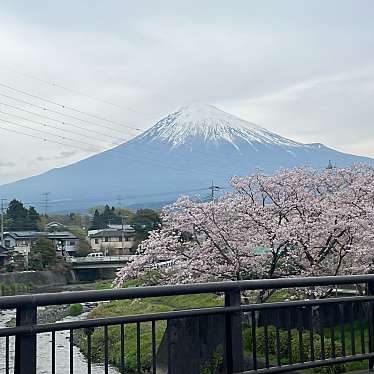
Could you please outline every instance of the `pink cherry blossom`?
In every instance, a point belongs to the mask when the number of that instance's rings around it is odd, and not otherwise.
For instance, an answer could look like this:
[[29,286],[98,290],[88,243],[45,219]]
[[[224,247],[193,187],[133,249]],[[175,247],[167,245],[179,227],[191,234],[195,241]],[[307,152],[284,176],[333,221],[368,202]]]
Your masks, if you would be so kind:
[[[284,170],[270,176],[258,172],[248,177],[235,177],[231,178],[232,192],[211,202],[201,202],[185,196],[180,198],[173,204],[163,210],[163,226],[152,233],[138,248],[139,256],[117,273],[116,285],[120,285],[127,279],[151,274],[157,263],[172,260],[173,266],[157,270],[157,282],[162,284],[224,280],[233,280],[295,276],[317,276],[368,273],[372,268],[374,253],[374,168],[362,164],[347,168],[334,168],[321,171],[305,168]],[[320,289],[313,291],[317,297],[325,291]]]

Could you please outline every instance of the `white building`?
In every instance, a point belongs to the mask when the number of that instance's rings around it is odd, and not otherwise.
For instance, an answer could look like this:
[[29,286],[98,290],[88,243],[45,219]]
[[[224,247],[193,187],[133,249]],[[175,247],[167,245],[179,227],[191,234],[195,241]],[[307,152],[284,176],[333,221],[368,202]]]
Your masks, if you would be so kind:
[[112,229],[90,230],[88,236],[91,246],[94,251],[100,251],[106,254],[120,255],[125,254],[130,254],[135,244],[135,230],[130,226],[126,225],[123,230],[122,229]]
[[12,232],[4,232],[4,246],[8,249],[15,250],[21,254],[26,256],[30,253],[32,245],[40,238],[43,237],[49,239],[55,245],[56,251],[62,254],[66,254],[71,256],[75,254],[76,248],[79,241],[79,238],[73,234],[67,231],[59,232],[49,232],[27,231],[16,231]]

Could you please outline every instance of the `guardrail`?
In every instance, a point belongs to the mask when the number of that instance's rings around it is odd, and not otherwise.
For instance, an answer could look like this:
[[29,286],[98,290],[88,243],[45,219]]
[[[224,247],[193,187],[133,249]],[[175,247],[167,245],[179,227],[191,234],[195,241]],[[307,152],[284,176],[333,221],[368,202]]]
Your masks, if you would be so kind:
[[[157,373],[158,344],[156,340],[156,324],[166,320],[167,325],[172,321],[205,316],[221,316],[224,322],[223,335],[222,370],[227,373],[278,373],[334,365],[342,365],[349,362],[368,360],[370,369],[374,369],[374,329],[373,318],[374,286],[374,275],[358,276],[274,279],[165,286],[145,287],[96,291],[86,291],[4,297],[0,298],[0,309],[16,309],[16,327],[12,327],[0,329],[0,339],[5,339],[5,373],[10,374],[9,356],[10,346],[9,336],[15,336],[15,353],[14,374],[35,374],[37,357],[37,335],[43,333],[51,333],[51,356],[42,358],[51,362],[51,373],[56,374],[56,343],[55,334],[59,331],[69,331],[70,345],[70,374],[75,374],[73,355],[74,335],[83,328],[87,333],[87,373],[91,373],[92,359],[92,348],[91,333],[92,329],[102,329],[103,339],[103,369],[105,374],[109,374],[109,354],[111,345],[118,342],[109,341],[109,326],[119,327],[119,342],[121,359],[119,366],[121,373],[127,373],[125,358],[125,332],[128,325],[135,325],[136,355],[136,373],[142,373],[141,330],[146,324],[150,330],[152,364],[148,370],[152,373]],[[115,317],[49,324],[38,324],[37,319],[37,308],[43,306],[129,299],[144,299],[152,297],[199,294],[204,293],[218,293],[224,295],[224,307],[190,309],[167,312]],[[361,296],[334,297],[324,299],[272,302],[261,304],[242,304],[241,295],[242,291],[257,290],[286,289],[308,287],[327,286],[336,289],[338,285],[366,284],[366,294]],[[243,352],[243,330],[249,340],[250,354]],[[168,373],[179,374],[173,371],[173,356],[168,348]],[[355,312],[357,305],[365,306],[367,312],[358,316]],[[331,323],[322,322],[322,315]],[[316,323],[315,316],[317,311],[320,318]],[[184,347],[174,347],[174,349],[184,349]]]
[[115,255],[117,256],[88,257],[90,256],[84,257],[68,257],[66,258],[66,262],[73,263],[78,263],[99,262],[119,262],[126,261],[126,262],[131,261],[136,257],[133,257],[137,255]]

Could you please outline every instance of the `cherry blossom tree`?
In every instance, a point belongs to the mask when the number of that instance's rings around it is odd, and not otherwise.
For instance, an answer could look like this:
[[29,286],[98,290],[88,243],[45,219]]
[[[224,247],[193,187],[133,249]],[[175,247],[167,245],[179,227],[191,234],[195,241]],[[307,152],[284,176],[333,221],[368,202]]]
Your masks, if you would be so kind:
[[[138,247],[139,256],[118,272],[116,284],[121,285],[125,279],[154,274],[150,279],[161,284],[220,280],[234,280],[291,276],[315,276],[365,273],[372,269],[374,252],[374,168],[362,164],[347,168],[333,168],[320,171],[304,168],[285,170],[269,176],[259,172],[247,177],[235,177],[230,180],[233,191],[213,201],[203,202],[183,197],[163,210],[163,227],[151,232],[149,238]],[[161,267],[162,262],[173,266]]]

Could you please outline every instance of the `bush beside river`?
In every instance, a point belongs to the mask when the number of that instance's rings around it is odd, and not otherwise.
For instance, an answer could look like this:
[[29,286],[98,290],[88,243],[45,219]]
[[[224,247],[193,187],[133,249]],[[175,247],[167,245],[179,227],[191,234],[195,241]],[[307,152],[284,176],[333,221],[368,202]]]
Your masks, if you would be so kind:
[[[99,318],[154,313],[198,307],[214,307],[223,305],[223,299],[215,295],[209,294],[202,295],[189,295],[151,298],[146,300],[139,299],[115,301],[109,303],[105,303],[100,305],[89,313],[88,318]],[[125,326],[125,356],[126,372],[132,373],[136,373],[136,324],[130,324]],[[141,323],[141,358],[142,372],[150,372],[152,356],[151,337],[151,323]],[[120,346],[120,326],[113,326],[108,328],[109,338],[109,362],[116,367],[120,367],[121,363]],[[104,337],[102,328],[96,328],[92,334],[92,359],[96,362],[103,362],[104,358]],[[166,327],[166,321],[161,321],[156,323],[156,336],[157,348],[160,343]],[[85,355],[87,351],[87,335],[83,332],[79,332],[76,342]]]

